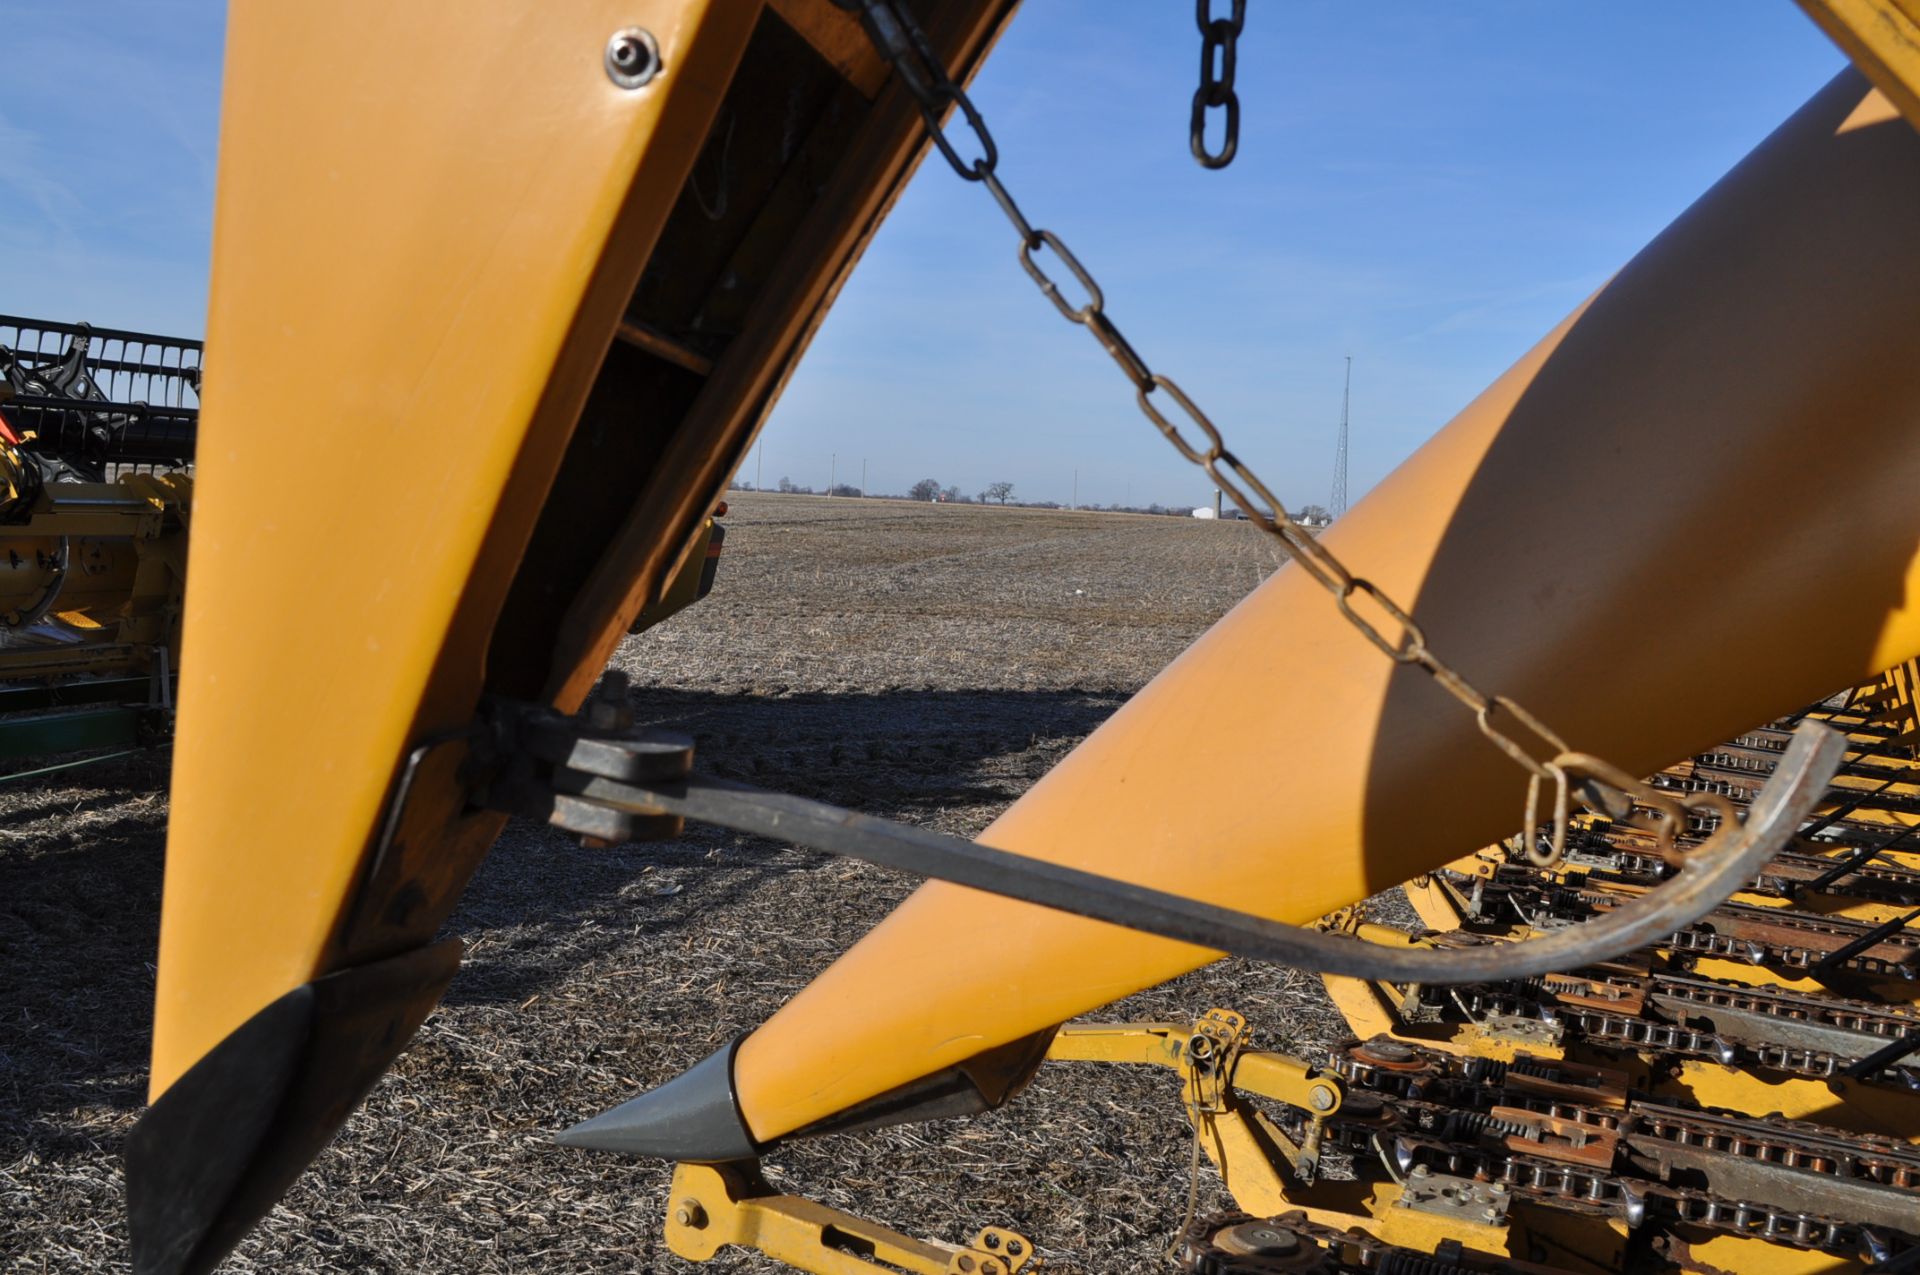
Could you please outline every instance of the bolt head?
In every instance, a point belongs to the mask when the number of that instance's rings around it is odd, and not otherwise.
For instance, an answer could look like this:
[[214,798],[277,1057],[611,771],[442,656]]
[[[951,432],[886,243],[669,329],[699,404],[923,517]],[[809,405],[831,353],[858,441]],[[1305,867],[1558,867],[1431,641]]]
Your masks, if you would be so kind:
[[1325,1086],[1315,1086],[1309,1092],[1309,1103],[1313,1110],[1324,1112],[1333,1109],[1336,1099],[1334,1092]]
[[604,57],[604,67],[609,78],[622,89],[638,89],[649,83],[661,70],[661,61],[658,45],[651,33],[641,27],[628,27],[615,32],[608,42]]

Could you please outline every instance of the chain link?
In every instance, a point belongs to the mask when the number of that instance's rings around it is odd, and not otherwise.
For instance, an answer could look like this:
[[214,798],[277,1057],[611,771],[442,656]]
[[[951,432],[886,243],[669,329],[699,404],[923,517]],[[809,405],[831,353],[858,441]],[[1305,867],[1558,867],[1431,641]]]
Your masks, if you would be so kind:
[[[1193,97],[1190,119],[1190,146],[1195,159],[1208,170],[1222,169],[1232,162],[1237,152],[1241,105],[1234,88],[1237,65],[1237,40],[1244,26],[1247,0],[1232,0],[1229,17],[1215,18],[1212,13],[1213,0],[1196,0],[1196,21],[1202,37],[1199,86]],[[1205,138],[1208,110],[1225,109],[1225,132],[1219,151],[1210,151]]]
[[[1474,715],[1480,731],[1530,777],[1525,822],[1531,847],[1543,796],[1552,791],[1552,858],[1556,863],[1566,844],[1571,790],[1578,786],[1585,799],[1596,782],[1644,797],[1644,785],[1586,755],[1570,755],[1564,741],[1536,717],[1506,696],[1485,694],[1432,651],[1423,628],[1379,586],[1347,569],[1318,539],[1299,526],[1267,485],[1226,446],[1219,428],[1171,377],[1153,372],[1106,313],[1105,295],[1097,280],[1055,233],[1031,225],[997,175],[998,152],[984,121],[964,90],[951,80],[913,16],[893,0],[833,0],[839,7],[858,13],[864,28],[915,100],[932,139],[960,178],[983,183],[1020,237],[1020,264],[1063,318],[1090,331],[1134,386],[1139,410],[1183,457],[1203,470],[1249,521],[1277,539],[1295,562],[1332,595],[1342,615],[1359,634],[1394,662],[1421,669]],[[1202,85],[1194,100],[1194,149],[1203,164],[1218,168],[1231,160],[1237,135],[1237,100],[1233,95],[1234,43],[1244,21],[1245,0],[1233,0],[1230,18],[1212,18],[1209,0],[1198,0],[1198,19],[1204,35]],[[970,166],[962,162],[942,131],[942,114],[957,107],[980,141],[984,156]],[[1205,110],[1225,105],[1229,130],[1224,150],[1210,158],[1200,134]],[[1035,257],[1043,249],[1057,257],[1087,298],[1076,308]],[[1163,393],[1185,424],[1172,420],[1154,401]],[[1523,745],[1503,720],[1516,721],[1535,746]],[[1381,614],[1382,620],[1369,619],[1355,607],[1356,598]],[[1213,76],[1215,49],[1221,53],[1221,76]],[[1586,784],[1572,785],[1569,772],[1586,777]]]

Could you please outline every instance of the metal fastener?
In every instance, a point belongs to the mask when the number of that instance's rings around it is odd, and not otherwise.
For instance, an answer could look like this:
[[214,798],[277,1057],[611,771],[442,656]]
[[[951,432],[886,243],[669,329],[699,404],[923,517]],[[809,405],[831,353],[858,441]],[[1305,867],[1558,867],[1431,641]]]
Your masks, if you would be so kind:
[[649,83],[661,71],[661,60],[658,45],[653,35],[643,27],[628,27],[615,32],[609,41],[605,52],[604,65],[609,78],[623,89],[638,89]]

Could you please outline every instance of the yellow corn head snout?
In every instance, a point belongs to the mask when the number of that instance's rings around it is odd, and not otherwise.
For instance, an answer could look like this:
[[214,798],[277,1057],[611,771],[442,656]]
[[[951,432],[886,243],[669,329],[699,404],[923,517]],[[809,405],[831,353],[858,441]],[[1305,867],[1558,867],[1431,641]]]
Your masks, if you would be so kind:
[[[1327,534],[1329,548],[1414,610],[1433,644],[1479,684],[1512,695],[1576,746],[1643,773],[1920,650],[1920,589],[1909,498],[1920,478],[1920,366],[1911,339],[1920,326],[1920,138],[1855,72],[1843,73]],[[1417,671],[1396,668],[1353,633],[1304,572],[1280,570],[980,836],[986,843],[1301,923],[1517,829],[1523,783],[1459,708]],[[754,1137],[771,1140],[978,1053],[1192,969],[1211,953],[937,884],[923,889],[739,1047],[733,1075],[739,1107]],[[992,935],[956,970],[949,935]]]

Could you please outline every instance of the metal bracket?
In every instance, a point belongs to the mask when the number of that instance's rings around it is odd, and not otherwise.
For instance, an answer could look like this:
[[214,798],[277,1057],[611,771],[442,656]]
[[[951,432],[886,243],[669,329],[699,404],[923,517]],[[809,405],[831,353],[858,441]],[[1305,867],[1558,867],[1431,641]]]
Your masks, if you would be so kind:
[[1425,1164],[1416,1164],[1406,1178],[1394,1206],[1485,1226],[1504,1226],[1511,1199],[1510,1190],[1504,1184],[1481,1182],[1468,1178],[1434,1172]]
[[1244,1016],[1230,1010],[1210,1009],[1195,1024],[1184,1049],[1185,1102],[1197,1124],[1205,1117],[1226,1111],[1229,1103],[1231,1082],[1241,1049],[1248,1035]]

